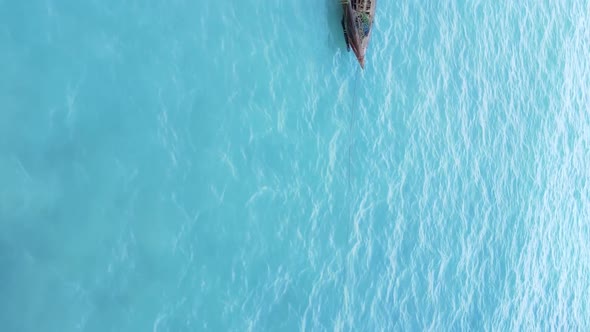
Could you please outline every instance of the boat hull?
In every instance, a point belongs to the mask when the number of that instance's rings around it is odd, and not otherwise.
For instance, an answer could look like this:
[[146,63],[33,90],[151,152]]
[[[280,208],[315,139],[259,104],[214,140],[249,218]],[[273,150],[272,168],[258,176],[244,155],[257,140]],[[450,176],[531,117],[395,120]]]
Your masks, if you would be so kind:
[[365,56],[369,43],[374,19],[376,3],[377,0],[343,0],[342,4],[344,13],[343,12],[342,24],[344,31],[345,40],[348,48],[353,50],[361,67],[364,68],[365,64]]

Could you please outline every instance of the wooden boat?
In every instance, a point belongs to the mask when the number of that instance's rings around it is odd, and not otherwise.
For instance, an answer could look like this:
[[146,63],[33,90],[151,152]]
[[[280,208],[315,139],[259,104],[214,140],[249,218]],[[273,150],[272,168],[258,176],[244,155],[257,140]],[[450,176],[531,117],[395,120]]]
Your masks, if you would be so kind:
[[344,35],[348,51],[352,48],[358,60],[361,68],[364,68],[365,62],[365,55],[369,42],[375,13],[376,1],[378,0],[341,0],[344,12],[341,23],[344,31]]

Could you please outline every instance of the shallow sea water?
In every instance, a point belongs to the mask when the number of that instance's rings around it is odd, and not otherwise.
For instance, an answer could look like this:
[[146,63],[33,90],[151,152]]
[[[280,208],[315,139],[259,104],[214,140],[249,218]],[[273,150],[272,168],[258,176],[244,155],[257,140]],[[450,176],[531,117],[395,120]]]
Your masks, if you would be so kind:
[[588,330],[590,326],[590,189],[590,60],[590,3],[586,1],[379,1],[366,69],[362,72],[343,42],[338,1],[268,1],[0,0],[0,330],[7,331],[332,331]]

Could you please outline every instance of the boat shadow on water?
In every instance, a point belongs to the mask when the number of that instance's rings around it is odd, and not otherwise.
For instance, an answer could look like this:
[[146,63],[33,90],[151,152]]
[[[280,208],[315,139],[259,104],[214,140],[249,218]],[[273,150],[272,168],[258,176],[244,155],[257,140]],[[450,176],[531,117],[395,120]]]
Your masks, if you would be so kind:
[[325,0],[326,11],[327,19],[327,28],[328,33],[327,38],[327,43],[330,49],[337,50],[346,51],[346,43],[344,37],[341,21],[343,16],[343,12],[341,2],[338,0]]

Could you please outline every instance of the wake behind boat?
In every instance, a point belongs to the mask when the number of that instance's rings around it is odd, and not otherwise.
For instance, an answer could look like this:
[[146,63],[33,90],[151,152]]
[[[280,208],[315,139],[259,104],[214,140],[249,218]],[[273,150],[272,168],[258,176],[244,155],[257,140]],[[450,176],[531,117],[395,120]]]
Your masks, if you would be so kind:
[[352,49],[358,60],[361,68],[364,68],[365,62],[365,55],[369,42],[375,13],[376,1],[378,0],[341,0],[344,12],[341,23],[344,31],[344,35],[348,50]]

